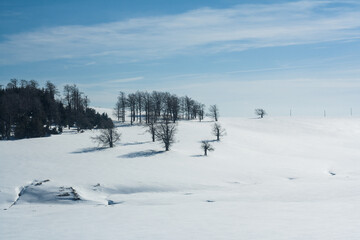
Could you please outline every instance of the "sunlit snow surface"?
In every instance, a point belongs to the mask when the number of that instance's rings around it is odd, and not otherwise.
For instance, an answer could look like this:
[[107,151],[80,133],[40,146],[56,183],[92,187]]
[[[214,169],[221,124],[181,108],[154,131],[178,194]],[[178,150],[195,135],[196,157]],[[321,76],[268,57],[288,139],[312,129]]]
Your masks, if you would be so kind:
[[64,134],[43,138],[8,141],[0,141],[0,239],[192,239],[356,239],[360,239],[360,118],[333,119],[329,118],[269,118],[262,119],[231,118],[219,118],[227,133],[220,142],[210,142],[216,149],[206,157],[202,157],[201,140],[215,140],[210,131],[213,122],[183,121],[178,124],[177,141],[169,152],[163,152],[160,143],[151,143],[151,137],[144,126],[119,125],[118,129],[122,134],[121,142],[112,149],[99,148],[91,139],[98,131],[86,131],[80,134],[67,130]]

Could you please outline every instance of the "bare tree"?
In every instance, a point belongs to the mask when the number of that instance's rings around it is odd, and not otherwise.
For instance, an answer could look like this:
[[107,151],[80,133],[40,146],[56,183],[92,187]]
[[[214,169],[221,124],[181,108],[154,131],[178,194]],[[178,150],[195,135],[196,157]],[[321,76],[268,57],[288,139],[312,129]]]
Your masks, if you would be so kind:
[[201,143],[202,143],[201,146],[201,147],[204,151],[204,155],[207,156],[207,152],[209,151],[213,151],[215,150],[212,146],[208,141],[203,140]]
[[127,100],[127,104],[130,109],[130,118],[131,126],[135,120],[136,116],[136,95],[134,94],[129,94]]
[[205,105],[200,103],[199,105],[198,112],[199,121],[201,122],[204,118],[205,110]]
[[173,143],[174,143],[175,139],[175,134],[177,130],[176,125],[177,124],[171,123],[169,118],[165,118],[164,121],[158,124],[155,129],[155,135],[157,140],[163,143],[166,151],[169,151],[170,148]]
[[154,112],[154,120],[156,123],[158,119],[161,115],[161,107],[163,99],[161,92],[153,91],[151,95],[152,100],[153,104]]
[[152,141],[155,142],[156,138],[156,123],[155,123],[151,121],[151,122],[148,123],[147,126],[148,127],[147,132],[149,132],[150,133],[152,137]]
[[135,94],[136,107],[137,117],[138,120],[141,124],[142,120],[142,116],[143,104],[144,93],[139,91],[138,90]]
[[218,121],[219,115],[219,110],[217,106],[218,105],[211,105],[209,108],[209,113],[208,115],[214,119],[216,121]]
[[144,107],[146,119],[146,122],[147,124],[150,123],[150,119],[153,118],[151,119],[155,118],[153,116],[153,104],[151,96],[148,92],[145,92],[143,98],[144,96]]
[[117,101],[113,110],[113,116],[117,118],[118,121],[120,121],[121,115],[121,103],[120,105],[119,101]]
[[186,96],[185,97],[184,101],[185,105],[185,109],[187,120],[190,120],[191,116],[191,111],[194,104],[194,99],[193,101],[190,97]]
[[170,99],[169,100],[169,104],[170,112],[172,116],[173,120],[173,124],[174,123],[178,120],[179,116],[180,108],[180,103],[179,98],[175,95],[171,95]]
[[259,109],[255,109],[255,114],[259,116],[261,117],[259,118],[263,118],[265,114],[266,115],[267,115],[266,111],[264,109],[258,108]]
[[216,123],[214,123],[212,130],[213,136],[214,134],[217,138],[217,141],[221,140],[220,139],[220,137],[224,136],[226,134],[225,130],[220,124]]
[[125,122],[126,106],[126,96],[124,92],[120,92],[115,105],[113,114],[117,119],[119,121]]
[[105,147],[108,146],[111,148],[115,145],[113,144],[120,140],[121,134],[117,132],[115,128],[113,127],[111,128],[109,128],[100,130],[100,135],[96,136],[97,137],[92,137],[92,140]]

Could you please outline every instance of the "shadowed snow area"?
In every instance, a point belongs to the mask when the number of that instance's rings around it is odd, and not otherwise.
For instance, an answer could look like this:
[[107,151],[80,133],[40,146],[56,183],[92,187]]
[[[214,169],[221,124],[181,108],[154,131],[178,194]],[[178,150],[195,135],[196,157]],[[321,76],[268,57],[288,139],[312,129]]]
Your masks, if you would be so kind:
[[[165,152],[160,143],[153,143],[144,126],[115,123],[122,135],[121,140],[114,148],[98,148],[91,138],[98,134],[98,130],[90,130],[80,133],[66,130],[64,134],[43,138],[26,139],[14,141],[0,141],[0,207],[0,235],[2,239],[198,239],[317,239],[360,239],[360,163],[360,118],[271,118],[261,119],[231,118],[220,118],[219,122],[226,130],[227,134],[218,143],[211,134],[212,121],[179,121],[176,141],[169,152]],[[205,157],[200,147],[202,140],[210,141],[215,150]]]
[[79,196],[74,188],[70,187],[56,187],[36,186],[28,186],[22,193],[19,197],[17,203],[18,204],[23,202],[32,203],[66,203],[70,201],[76,201],[81,200],[80,196]]

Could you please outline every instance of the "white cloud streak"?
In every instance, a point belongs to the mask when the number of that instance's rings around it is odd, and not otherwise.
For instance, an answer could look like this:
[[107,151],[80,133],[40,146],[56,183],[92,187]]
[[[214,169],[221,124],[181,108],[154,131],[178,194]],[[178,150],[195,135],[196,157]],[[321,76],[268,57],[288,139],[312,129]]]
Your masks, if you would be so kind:
[[145,79],[141,76],[138,77],[124,78],[120,79],[110,80],[105,81],[101,80],[94,83],[79,83],[78,85],[85,88],[94,88],[98,87],[107,88],[111,88],[118,87],[119,85],[119,83],[126,83],[138,81]]
[[356,40],[360,38],[360,5],[354,2],[335,6],[333,1],[300,1],[291,3],[259,5],[241,5],[226,9],[217,9],[203,8],[175,15],[131,19],[124,21],[114,22],[89,26],[64,26],[49,28],[6,36],[6,40],[0,43],[0,64],[13,64],[49,60],[75,58],[89,58],[95,60],[103,58],[107,58],[121,62],[162,58],[178,54],[209,54],[223,52],[241,51],[254,48],[272,47],[316,43],[330,41],[343,41]]

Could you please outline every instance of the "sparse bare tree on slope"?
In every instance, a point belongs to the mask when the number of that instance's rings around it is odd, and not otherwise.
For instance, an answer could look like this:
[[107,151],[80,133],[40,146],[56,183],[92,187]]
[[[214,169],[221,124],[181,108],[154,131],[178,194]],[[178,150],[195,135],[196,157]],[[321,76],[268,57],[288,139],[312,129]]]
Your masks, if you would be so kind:
[[112,148],[116,142],[120,140],[121,134],[117,132],[117,130],[114,127],[110,128],[100,130],[100,134],[98,136],[94,137],[91,139],[104,147],[108,146],[108,147]]
[[266,114],[267,115],[266,111],[264,109],[258,108],[259,109],[255,109],[255,114],[259,116],[261,117],[259,118],[263,118]]
[[209,113],[208,115],[214,119],[216,121],[218,121],[219,115],[219,110],[217,106],[218,105],[211,105],[209,108]]
[[155,129],[155,135],[157,140],[163,143],[166,151],[169,151],[170,148],[173,143],[174,143],[175,139],[175,134],[177,130],[176,125],[175,123],[171,123],[169,118],[165,118],[164,121],[158,124],[157,125]]
[[211,144],[207,141],[204,140],[200,143],[202,143],[201,146],[201,147],[204,151],[204,156],[207,156],[207,152],[210,151],[214,151],[214,149]]
[[152,137],[152,141],[155,142],[156,138],[156,126],[157,124],[153,122],[149,122],[147,125],[147,129],[148,127],[147,132],[149,132],[150,133]]
[[226,133],[225,129],[219,124],[218,123],[214,123],[212,130],[213,135],[215,135],[217,139],[217,141],[220,141],[220,137],[224,136]]

